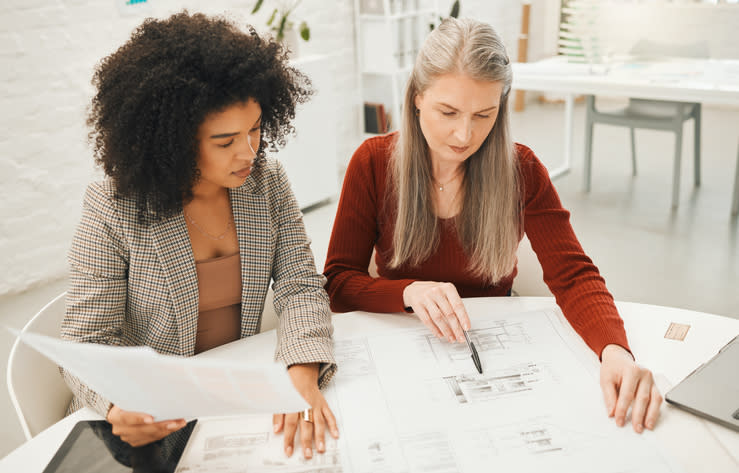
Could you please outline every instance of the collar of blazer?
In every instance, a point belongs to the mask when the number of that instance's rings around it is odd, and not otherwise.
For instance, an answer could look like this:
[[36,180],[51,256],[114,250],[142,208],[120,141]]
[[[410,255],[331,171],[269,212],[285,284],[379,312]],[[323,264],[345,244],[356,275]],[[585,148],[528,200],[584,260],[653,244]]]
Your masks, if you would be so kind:
[[[266,197],[257,190],[256,176],[251,175],[241,187],[229,191],[240,250],[242,288],[241,338],[256,333],[271,275],[273,249],[270,212]],[[179,355],[190,356],[194,354],[199,312],[198,284],[194,258],[191,249],[187,228],[182,212],[154,223],[151,227],[152,241],[164,272],[179,333]]]

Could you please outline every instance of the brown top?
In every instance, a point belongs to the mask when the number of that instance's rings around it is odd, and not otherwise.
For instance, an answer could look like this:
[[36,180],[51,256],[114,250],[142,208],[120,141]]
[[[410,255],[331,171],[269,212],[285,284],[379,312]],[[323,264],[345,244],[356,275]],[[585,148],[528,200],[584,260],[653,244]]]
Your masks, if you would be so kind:
[[240,255],[236,254],[203,260],[196,263],[199,297],[199,315],[195,347],[195,354],[230,342],[240,338],[241,326],[241,278]]

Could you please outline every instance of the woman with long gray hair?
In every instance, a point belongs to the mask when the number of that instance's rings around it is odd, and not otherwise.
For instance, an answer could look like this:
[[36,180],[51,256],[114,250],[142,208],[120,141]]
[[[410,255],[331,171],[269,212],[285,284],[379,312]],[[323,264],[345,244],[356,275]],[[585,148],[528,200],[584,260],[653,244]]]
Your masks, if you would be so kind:
[[[569,322],[601,360],[601,385],[609,415],[623,426],[630,407],[634,431],[654,428],[662,399],[650,371],[638,366],[630,353],[623,322],[596,266],[582,249],[569,222],[569,212],[563,208],[545,167],[527,146],[511,143],[507,105],[512,79],[511,65],[502,42],[490,25],[469,19],[447,19],[429,35],[420,51],[406,88],[400,131],[368,139],[355,151],[347,170],[326,260],[327,289],[333,311],[412,312],[438,337],[462,343],[470,322],[461,297],[509,296],[516,271],[516,250],[525,231],[542,265],[545,280]],[[377,275],[368,273],[374,249]]]

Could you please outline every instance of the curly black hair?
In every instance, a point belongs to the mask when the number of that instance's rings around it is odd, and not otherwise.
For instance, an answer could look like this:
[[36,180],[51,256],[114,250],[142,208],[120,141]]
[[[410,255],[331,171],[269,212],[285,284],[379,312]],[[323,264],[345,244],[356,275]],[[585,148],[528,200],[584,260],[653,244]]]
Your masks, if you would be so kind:
[[90,107],[87,123],[91,130],[89,136],[96,161],[113,181],[118,197],[136,199],[141,219],[148,213],[158,220],[176,213],[192,198],[192,190],[199,177],[197,132],[207,115],[252,98],[262,107],[262,138],[254,166],[264,159],[266,146],[273,150],[285,144],[285,137],[294,131],[291,121],[297,104],[306,102],[313,92],[309,78],[288,65],[287,51],[270,37],[263,38],[250,26],[245,33],[228,19],[183,11],[164,20],[148,19],[135,29],[129,41],[98,64],[92,82],[97,90]]

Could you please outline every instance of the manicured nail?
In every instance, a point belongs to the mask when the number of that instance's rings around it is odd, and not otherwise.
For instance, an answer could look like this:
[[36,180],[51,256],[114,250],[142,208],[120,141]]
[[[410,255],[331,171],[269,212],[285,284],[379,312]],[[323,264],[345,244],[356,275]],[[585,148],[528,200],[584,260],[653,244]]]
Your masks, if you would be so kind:
[[147,424],[152,424],[154,422],[152,417],[147,417],[144,419],[144,423]]
[[638,433],[641,433],[643,431],[643,427],[641,423],[637,424],[636,429]]
[[167,427],[169,430],[173,430],[178,427],[178,423],[174,422],[172,422],[168,424]]
[[321,452],[325,450],[325,447],[323,442],[319,442],[317,445],[317,448],[319,452]]
[[274,428],[274,432],[277,433],[279,429],[279,425],[277,424],[276,424],[272,427]]
[[311,458],[312,456],[312,452],[310,448],[305,448],[304,452],[304,456],[307,458]]
[[291,446],[287,446],[285,450],[286,455],[289,457],[292,455],[293,451],[293,447]]
[[651,430],[652,429],[654,428],[654,423],[651,421],[647,421],[646,424],[647,428]]

